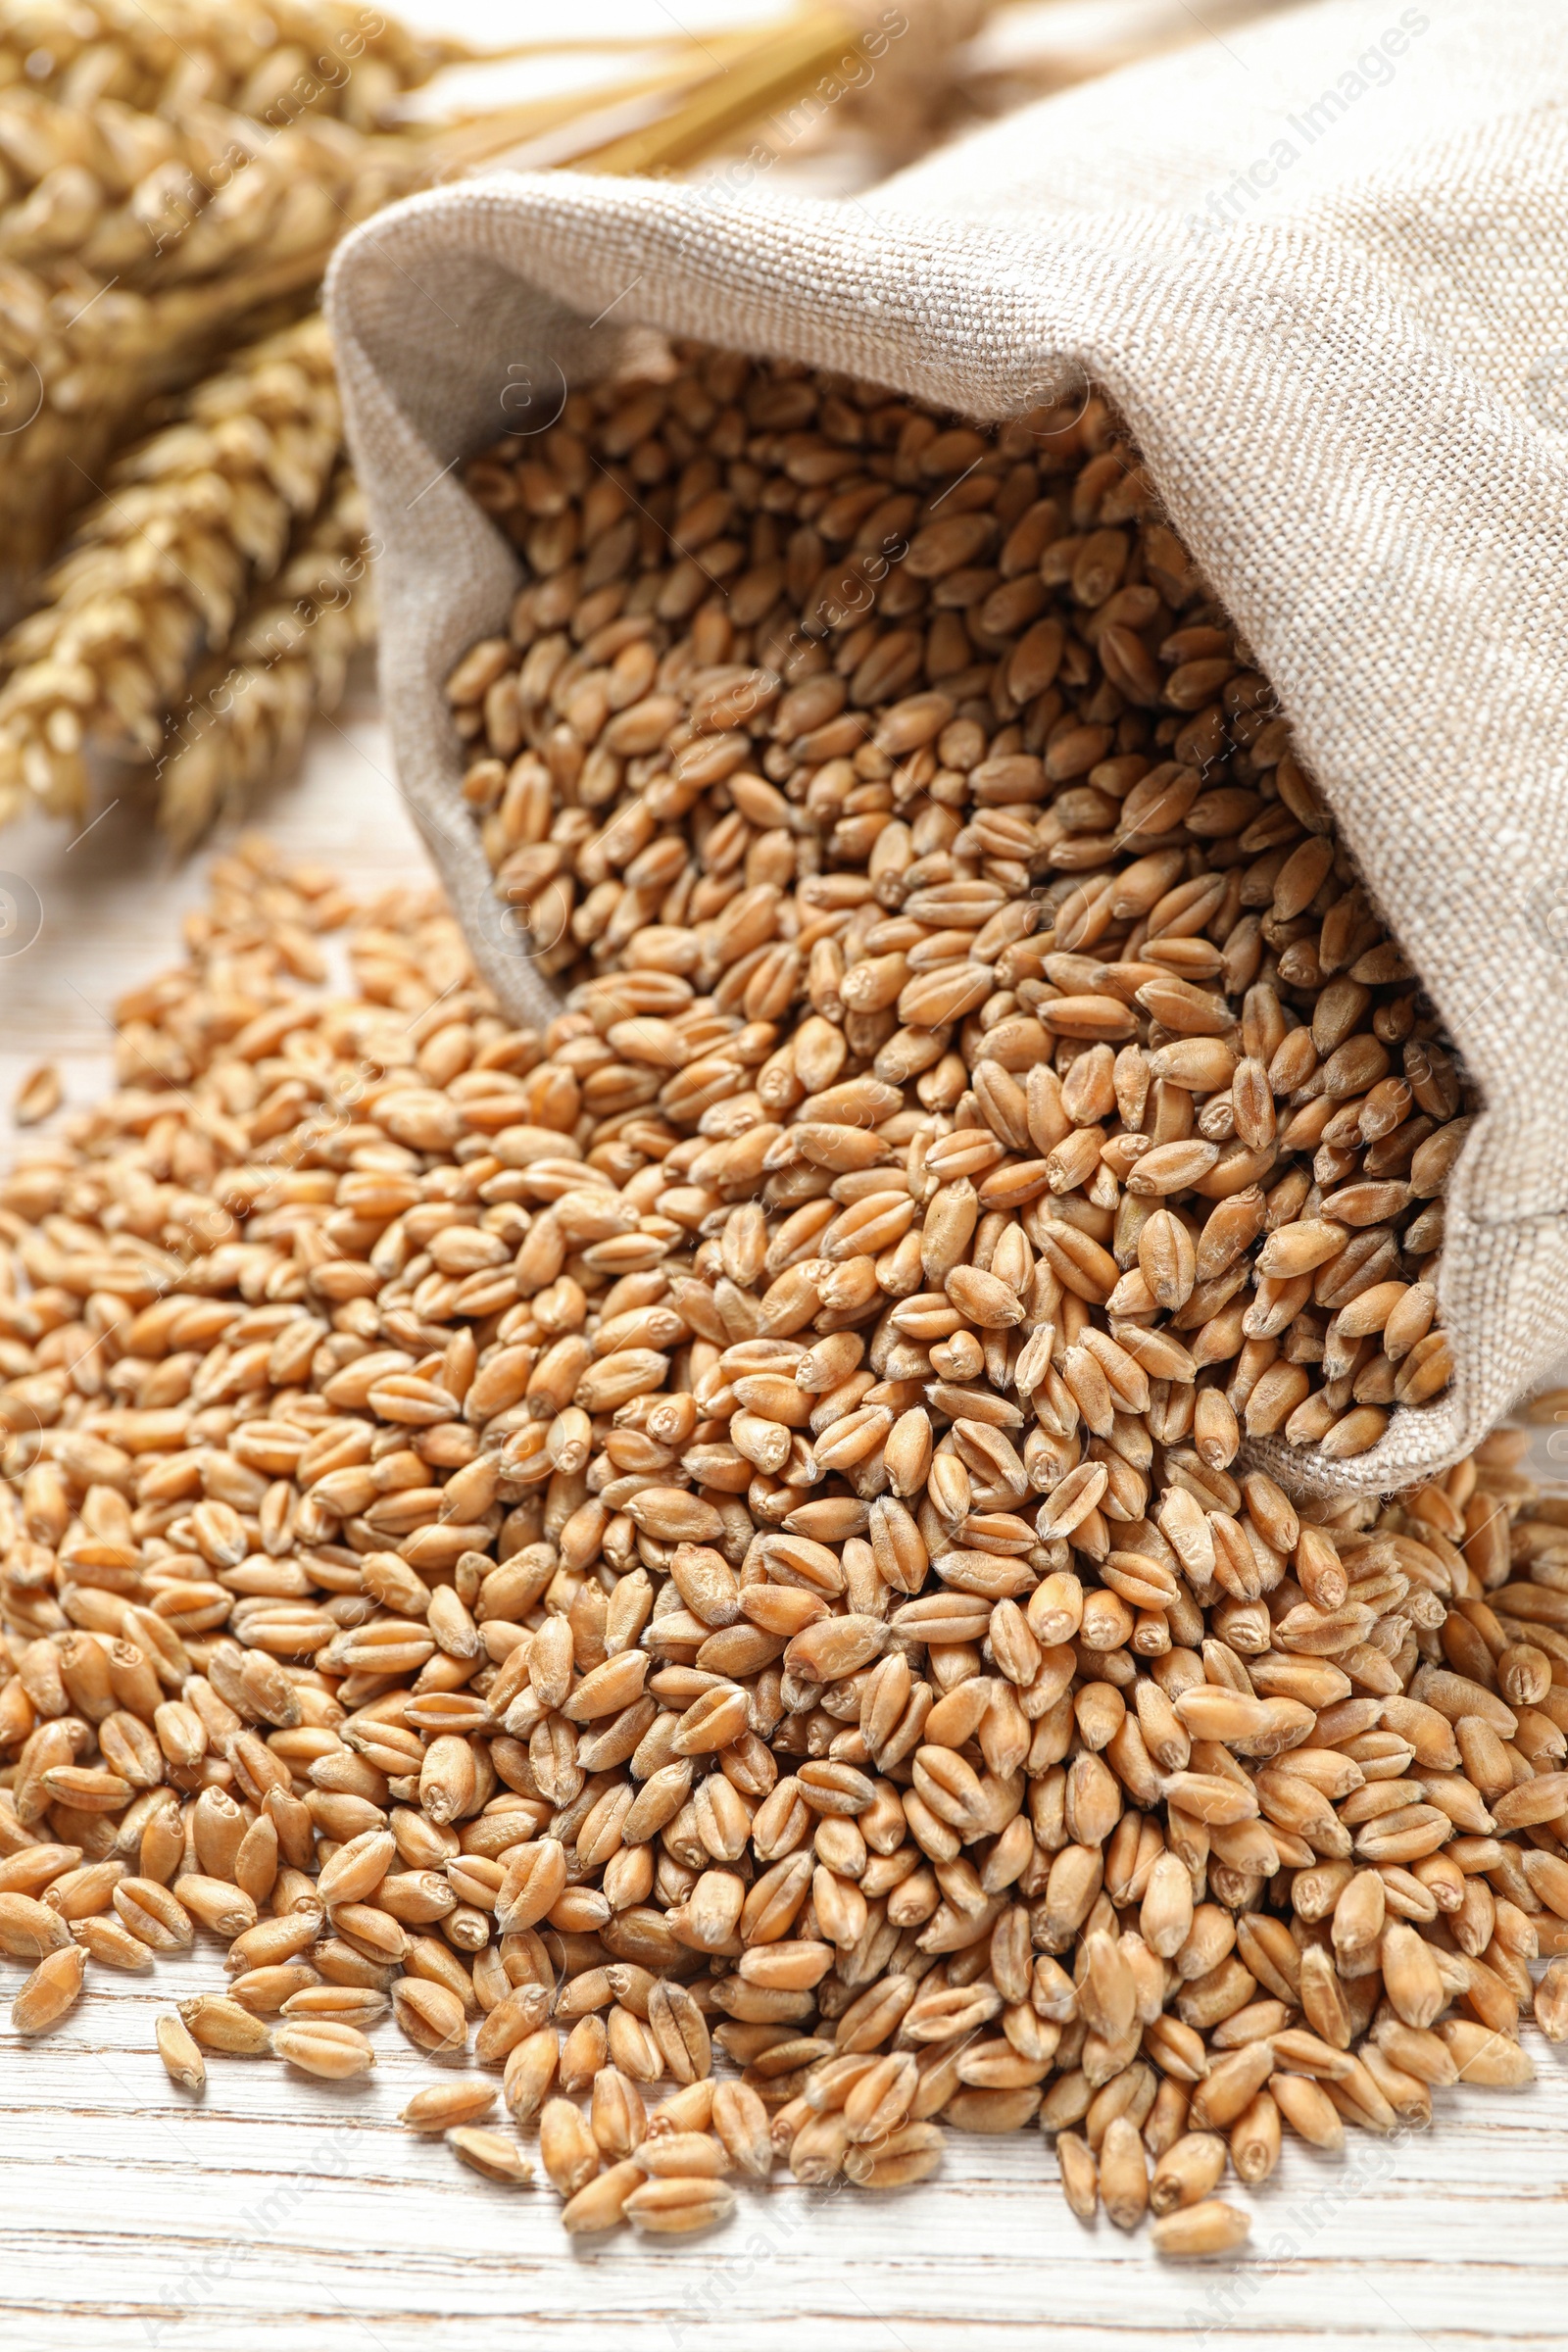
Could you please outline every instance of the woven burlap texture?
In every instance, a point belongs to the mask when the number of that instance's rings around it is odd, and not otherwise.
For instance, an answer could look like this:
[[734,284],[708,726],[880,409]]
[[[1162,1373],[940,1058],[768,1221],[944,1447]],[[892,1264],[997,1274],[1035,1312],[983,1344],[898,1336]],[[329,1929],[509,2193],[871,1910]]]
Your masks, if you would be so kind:
[[1479,1084],[1485,1106],[1450,1184],[1440,1298],[1459,1368],[1437,1405],[1398,1413],[1374,1451],[1336,1467],[1273,1445],[1264,1453],[1298,1489],[1386,1491],[1439,1468],[1468,1449],[1568,1343],[1568,14],[1557,0],[1335,0],[1055,98],[852,201],[791,202],[740,172],[698,186],[554,174],[499,176],[411,198],[346,240],[328,288],[354,452],[380,540],[381,681],[400,778],[488,978],[515,1016],[536,1018],[554,1000],[507,932],[459,786],[461,756],[440,684],[471,640],[503,627],[518,564],[454,477],[462,458],[504,432],[549,424],[566,384],[602,374],[639,325],[870,376],[983,420],[1020,414],[1079,366],[1127,416],[1173,518],[1277,689],[1307,762]]

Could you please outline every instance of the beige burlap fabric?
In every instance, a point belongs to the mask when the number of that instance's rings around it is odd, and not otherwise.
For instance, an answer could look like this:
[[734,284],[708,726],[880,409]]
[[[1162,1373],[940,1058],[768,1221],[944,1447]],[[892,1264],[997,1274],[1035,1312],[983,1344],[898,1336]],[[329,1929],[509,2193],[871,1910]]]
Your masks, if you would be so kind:
[[1479,1082],[1486,1105],[1451,1186],[1441,1298],[1460,1368],[1440,1405],[1398,1414],[1376,1451],[1335,1470],[1285,1454],[1293,1481],[1362,1489],[1401,1484],[1467,1449],[1568,1341],[1568,14],[1557,0],[1335,0],[1054,100],[852,202],[793,203],[736,173],[706,189],[556,175],[499,177],[411,199],[353,235],[340,252],[329,290],[355,455],[381,539],[382,682],[401,779],[489,978],[517,1014],[535,1013],[545,991],[505,933],[457,786],[461,761],[439,686],[466,644],[503,623],[516,562],[452,475],[463,455],[504,431],[550,422],[565,383],[603,372],[637,323],[872,376],[984,419],[1029,408],[1076,363],[1128,416],[1173,516],[1279,691],[1307,760]]

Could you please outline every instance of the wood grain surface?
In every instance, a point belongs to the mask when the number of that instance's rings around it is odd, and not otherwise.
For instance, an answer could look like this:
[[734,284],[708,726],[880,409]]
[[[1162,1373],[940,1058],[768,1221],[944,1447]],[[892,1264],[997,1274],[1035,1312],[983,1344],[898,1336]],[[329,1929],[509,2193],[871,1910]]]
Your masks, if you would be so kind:
[[[389,2023],[375,2029],[378,2067],[365,2084],[329,2085],[266,2063],[213,2058],[199,2103],[172,2090],[153,2048],[154,2017],[180,1996],[222,1984],[220,1952],[211,1945],[139,1981],[96,1970],[79,2010],[44,2041],[25,2045],[0,2022],[0,2352],[504,2352],[551,2344],[571,2352],[958,2352],[969,2346],[1066,2346],[1080,2352],[1196,2352],[1203,2345],[1269,2352],[1469,2352],[1568,2342],[1568,2053],[1530,2035],[1543,2081],[1529,2093],[1440,2092],[1435,2129],[1389,2144],[1358,2135],[1339,2162],[1290,2144],[1276,2179],[1254,2199],[1252,2248],[1238,2260],[1172,2268],[1105,2222],[1082,2229],[1062,2204],[1052,2151],[1035,2132],[999,2141],[953,2137],[939,2176],[915,2190],[874,2197],[775,2184],[746,2193],[729,2228],[693,2243],[646,2244],[625,2233],[585,2248],[564,2237],[549,2188],[502,2189],[395,2125],[397,2110],[433,2073]],[[41,825],[14,828],[0,845],[0,866],[38,891],[43,928],[27,951],[0,959],[0,1103],[34,1060],[53,1058],[78,1106],[109,1082],[106,1011],[117,994],[175,959],[180,917],[201,900],[203,863],[172,869],[129,798],[74,845]],[[312,742],[304,772],[258,812],[287,852],[336,864],[363,894],[426,873],[365,679]],[[1,2022],[22,1969],[0,1961]],[[0,1113],[0,1155],[14,1149]]]
[[[103,2352],[142,2343],[184,2352],[519,2352],[547,2342],[577,2352],[954,2352],[965,2347],[1050,2344],[1120,2352],[1196,2352],[1204,2345],[1290,2352],[1561,2346],[1568,2308],[1568,2065],[1534,2036],[1544,2080],[1529,2093],[1446,2092],[1434,2130],[1389,2144],[1358,2135],[1338,2162],[1289,2145],[1276,2179],[1255,2198],[1252,2251],[1225,2262],[1170,2267],[1103,2220],[1085,2230],[1065,2210],[1051,2150],[1034,2132],[997,2142],[953,2136],[939,2176],[915,2190],[871,2197],[776,2184],[743,2192],[737,2219],[710,2237],[652,2246],[626,2233],[584,2247],[564,2238],[550,2188],[503,2189],[465,2170],[444,2146],[401,2132],[395,2114],[434,2068],[387,2023],[374,2030],[379,2063],[363,2084],[329,2085],[262,2061],[213,2059],[199,2103],[172,2090],[153,2048],[153,2019],[176,1997],[223,1983],[216,1945],[136,1981],[98,1972],[75,2016],[35,2045],[0,2032],[0,2339],[10,2352]],[[21,1970],[6,1966],[0,1987],[8,1997]]]

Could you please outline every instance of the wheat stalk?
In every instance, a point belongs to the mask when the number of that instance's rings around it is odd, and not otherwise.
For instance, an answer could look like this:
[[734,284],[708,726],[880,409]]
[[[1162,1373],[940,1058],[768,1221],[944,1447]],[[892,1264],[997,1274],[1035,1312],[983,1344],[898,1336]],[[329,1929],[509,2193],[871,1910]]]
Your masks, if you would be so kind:
[[174,748],[159,762],[159,821],[178,847],[188,847],[222,811],[294,762],[313,715],[336,707],[351,655],[372,640],[374,619],[368,568],[371,558],[362,496],[346,464],[339,464],[329,497],[284,568],[257,599],[223,655],[210,659],[196,675],[186,701],[169,721],[169,739]]
[[286,554],[292,523],[318,509],[337,458],[342,420],[325,323],[317,316],[253,346],[183,400],[179,420],[132,450],[112,470],[109,489],[82,518],[74,550],[44,582],[42,604],[0,646],[12,673],[0,693],[0,811],[12,812],[30,795],[52,809],[75,812],[86,797],[84,751],[89,739],[122,743],[152,758],[163,741],[162,713],[177,697],[203,649],[227,644],[252,581],[274,573]]
[[278,228],[292,246],[331,232],[343,208],[386,200],[424,173],[424,146],[418,138],[366,133],[328,116],[275,127],[227,108],[192,100],[157,115],[139,114],[107,99],[86,110],[29,92],[0,94],[0,149],[13,196],[0,215],[0,255],[48,274],[68,265],[124,283],[175,282],[211,273],[266,240],[275,256]]
[[243,168],[199,174],[176,160],[143,176],[119,208],[106,208],[74,250],[37,253],[50,242],[47,207],[61,186],[58,168],[41,179],[25,202],[0,217],[0,253],[37,257],[0,259],[0,534],[6,564],[23,574],[44,560],[63,513],[81,502],[108,452],[154,393],[188,381],[228,334],[269,302],[310,292],[344,229],[428,178],[433,157],[428,142],[368,136],[336,122],[304,122],[273,136],[211,111],[186,126],[191,144],[232,130],[226,150],[248,157]]
[[479,54],[462,42],[418,36],[395,21],[346,0],[272,0],[267,11],[238,9],[219,0],[161,0],[156,16],[137,0],[95,0],[91,9],[68,9],[53,0],[7,0],[0,7],[0,82],[26,81],[76,106],[107,96],[148,114],[190,97],[212,99],[262,119],[292,120],[300,112],[335,113],[367,129],[380,126],[403,91],[424,84],[444,64],[468,61]]

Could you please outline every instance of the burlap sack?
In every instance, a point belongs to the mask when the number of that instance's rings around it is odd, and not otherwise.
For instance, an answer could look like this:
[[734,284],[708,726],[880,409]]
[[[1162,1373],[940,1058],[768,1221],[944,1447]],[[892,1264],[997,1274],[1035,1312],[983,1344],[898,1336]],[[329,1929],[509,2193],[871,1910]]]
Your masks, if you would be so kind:
[[1440,1298],[1459,1358],[1454,1388],[1437,1405],[1398,1413],[1373,1452],[1334,1468],[1272,1446],[1286,1475],[1327,1489],[1393,1488],[1469,1448],[1568,1342],[1568,1163],[1559,1111],[1568,1056],[1568,15],[1557,0],[1336,0],[1049,101],[854,202],[792,203],[733,172],[708,189],[561,175],[501,176],[408,200],[342,247],[329,288],[354,453],[383,541],[381,682],[402,783],[490,980],[515,1013],[536,1016],[543,988],[499,921],[477,837],[457,794],[461,760],[440,682],[470,640],[502,625],[518,565],[452,475],[463,456],[510,427],[550,421],[564,383],[603,372],[635,322],[870,376],[984,419],[1018,414],[1076,362],[1127,415],[1172,515],[1274,684],[1348,843],[1468,1059],[1486,1105],[1450,1186]]

